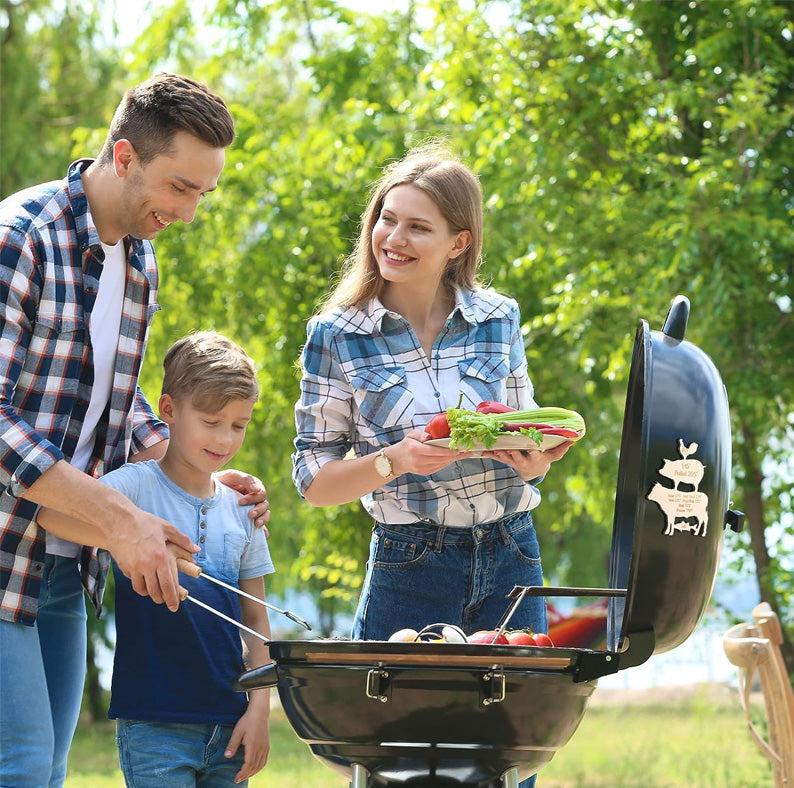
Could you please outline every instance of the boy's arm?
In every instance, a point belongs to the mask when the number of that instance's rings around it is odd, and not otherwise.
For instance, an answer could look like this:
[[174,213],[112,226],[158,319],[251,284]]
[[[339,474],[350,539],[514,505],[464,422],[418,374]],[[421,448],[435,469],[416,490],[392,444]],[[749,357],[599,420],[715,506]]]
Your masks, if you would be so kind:
[[[266,607],[240,595],[240,606],[242,623],[270,639],[271,631],[268,612]],[[265,664],[270,661],[269,650],[265,642],[246,632],[241,633],[249,655],[246,660],[248,667],[257,667]],[[239,581],[240,590],[265,602],[265,590],[264,579],[262,576]]]
[[[244,748],[244,763],[235,777],[235,782],[250,778],[266,765],[270,747],[269,738],[270,688],[261,688],[248,693],[248,708],[235,727],[225,755],[232,758],[241,744]],[[264,606],[240,596],[241,619],[243,624],[270,639],[271,633],[267,610]],[[242,635],[247,651],[247,667],[258,667],[270,661],[269,650],[265,642],[244,631]],[[241,590],[264,601],[265,597],[264,578],[259,577],[240,581],[239,586]]]

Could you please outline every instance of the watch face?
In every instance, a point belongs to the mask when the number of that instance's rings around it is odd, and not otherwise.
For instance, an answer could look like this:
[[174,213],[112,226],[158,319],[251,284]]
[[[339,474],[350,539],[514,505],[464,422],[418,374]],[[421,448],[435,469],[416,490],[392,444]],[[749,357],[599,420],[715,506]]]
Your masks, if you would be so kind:
[[385,478],[392,475],[392,468],[390,460],[384,454],[378,454],[375,458],[375,468],[378,473]]

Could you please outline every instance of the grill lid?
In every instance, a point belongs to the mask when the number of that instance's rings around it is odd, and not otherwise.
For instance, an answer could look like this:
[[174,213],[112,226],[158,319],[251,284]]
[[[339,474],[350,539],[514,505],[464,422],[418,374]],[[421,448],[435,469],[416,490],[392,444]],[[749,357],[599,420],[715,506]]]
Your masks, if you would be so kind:
[[725,523],[739,531],[741,514],[728,511],[731,473],[731,433],[727,393],[715,365],[703,351],[684,339],[689,315],[689,300],[681,295],[673,301],[661,331],[650,331],[647,322],[641,321],[636,334],[628,384],[621,443],[611,551],[610,582],[611,589],[626,589],[625,595],[609,599],[607,623],[607,649],[619,653],[619,669],[641,664],[653,654],[674,649],[691,635],[706,609],[715,582]]

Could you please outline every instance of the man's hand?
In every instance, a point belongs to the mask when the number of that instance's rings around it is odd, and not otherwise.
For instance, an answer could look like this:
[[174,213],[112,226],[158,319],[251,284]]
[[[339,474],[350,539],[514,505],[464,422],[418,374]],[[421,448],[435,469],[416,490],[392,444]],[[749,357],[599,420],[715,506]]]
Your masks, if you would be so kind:
[[271,514],[266,490],[262,482],[255,476],[233,469],[228,469],[218,473],[217,478],[225,485],[241,493],[240,505],[254,505],[248,515],[256,527],[264,527],[266,535],[270,536],[267,527]]
[[179,608],[179,584],[176,557],[192,559],[199,548],[192,540],[167,521],[138,509],[137,526],[132,537],[128,532],[110,537],[108,548],[122,572],[130,579],[133,589],[140,595],[149,595],[157,604],[164,603],[172,612]]
[[168,549],[169,544],[185,552],[189,558],[200,549],[193,541],[170,523],[138,508],[120,492],[64,462],[59,461],[44,473],[26,492],[24,497],[42,507],[37,514],[37,522],[46,530],[63,539],[109,550],[124,574],[131,580],[134,590],[141,595],[149,595],[156,603],[165,603],[173,612],[179,607],[177,559]]

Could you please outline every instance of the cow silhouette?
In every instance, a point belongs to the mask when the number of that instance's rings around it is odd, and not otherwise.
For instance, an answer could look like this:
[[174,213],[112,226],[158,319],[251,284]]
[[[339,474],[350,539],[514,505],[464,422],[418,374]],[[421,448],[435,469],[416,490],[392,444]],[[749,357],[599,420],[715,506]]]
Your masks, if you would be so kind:
[[696,491],[690,492],[668,488],[656,482],[648,495],[647,499],[656,503],[664,514],[666,521],[664,534],[672,536],[675,531],[692,532],[699,536],[706,536],[708,524],[708,496],[704,493]]

